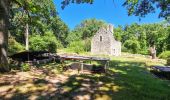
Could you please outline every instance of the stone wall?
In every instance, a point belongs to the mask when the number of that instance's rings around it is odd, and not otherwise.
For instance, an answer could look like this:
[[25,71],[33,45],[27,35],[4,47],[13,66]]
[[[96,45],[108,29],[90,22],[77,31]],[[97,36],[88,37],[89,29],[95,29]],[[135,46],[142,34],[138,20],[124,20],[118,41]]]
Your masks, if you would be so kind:
[[121,42],[115,40],[112,44],[112,51],[111,55],[120,56],[121,54]]
[[112,46],[110,39],[110,38],[107,32],[106,33],[106,29],[103,29],[99,30],[93,38],[92,41],[91,48],[91,52],[94,54],[110,54],[111,52],[111,44]]
[[97,33],[96,33],[92,39],[91,46],[91,53],[94,54],[98,54],[113,55],[117,56],[121,55],[121,42],[115,40],[113,36],[113,26],[111,25],[109,25],[105,28],[100,28]]

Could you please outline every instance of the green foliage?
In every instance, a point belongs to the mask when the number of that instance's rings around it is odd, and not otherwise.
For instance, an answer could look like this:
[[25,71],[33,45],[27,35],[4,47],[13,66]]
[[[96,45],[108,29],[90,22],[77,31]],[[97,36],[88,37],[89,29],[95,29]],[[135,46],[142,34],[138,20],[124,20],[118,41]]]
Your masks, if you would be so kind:
[[[16,2],[13,2],[11,8],[11,13],[10,13],[12,17],[10,17],[11,25],[11,29],[10,29],[13,36],[16,36],[17,42],[19,39],[23,44],[24,38],[21,39],[23,40],[20,40],[23,35],[24,35],[25,29],[26,24],[29,24],[30,33],[41,33],[45,32],[48,27],[49,24],[50,26],[51,18],[52,18],[56,16],[56,10],[54,4],[52,0],[41,0],[41,2],[36,0],[31,0],[27,1],[23,0],[13,0]],[[20,35],[20,37],[17,37],[17,35]]]
[[143,55],[147,55],[150,54],[149,50],[147,49],[143,50],[139,50],[138,53]]
[[44,41],[46,42],[46,46],[49,50],[51,52],[55,52],[57,48],[62,48],[63,47],[60,41],[56,39],[55,35],[51,32],[46,32],[43,37]]
[[79,40],[71,42],[68,46],[67,49],[68,51],[78,53],[86,52],[90,52],[91,48],[91,38],[88,38],[84,40]]
[[78,41],[81,40],[82,34],[82,32],[78,31],[71,31],[68,35],[66,39],[66,40],[68,44],[74,41]]
[[46,50],[47,46],[46,48],[46,43],[43,39],[42,36],[38,35],[34,35],[30,37],[30,42],[29,40],[30,44],[30,49],[36,51],[42,50]]
[[[139,25],[135,23],[130,25],[126,25],[125,27],[118,26],[120,27],[114,29],[114,34],[115,38],[119,38],[116,40],[121,40],[122,44],[124,45],[127,40],[134,40],[139,42],[140,48],[137,52],[143,54],[148,54],[148,48],[154,45],[156,46],[157,54],[160,54],[162,51],[169,50],[169,45],[170,35],[169,27],[166,21],[165,23],[149,24],[145,24]],[[123,46],[123,51],[128,51],[128,48],[124,48]],[[132,52],[131,50],[130,52]]]
[[[160,54],[162,51],[169,50],[170,42],[169,44],[170,36],[169,27],[166,21],[165,23],[149,24],[144,24],[140,25],[136,23],[129,25],[124,26],[126,27],[118,26],[118,27],[114,29],[114,33],[113,34],[116,40],[121,41],[123,45],[122,46],[122,51],[124,51],[134,53],[146,54],[150,53],[148,51],[149,47],[154,45],[156,46],[157,54]],[[101,22],[94,19],[89,19],[87,20],[82,21],[82,23],[77,26],[74,30],[69,33],[66,39],[66,40],[68,43],[69,44],[75,41],[87,41],[86,39],[89,39],[88,42],[89,44],[84,43],[87,45],[87,50],[83,50],[86,51],[90,51],[90,38],[96,33],[99,28],[100,27],[104,27],[105,25],[106,24]],[[98,28],[95,28],[96,27]]]
[[52,19],[52,23],[50,28],[52,28],[52,30],[54,33],[57,39],[57,40],[61,41],[61,42],[64,47],[68,44],[67,43],[66,39],[69,33],[69,29],[67,25],[57,16],[58,17],[56,17]]
[[91,47],[91,37],[93,37],[95,33],[100,29],[98,28],[105,26],[106,23],[103,21],[99,20],[92,18],[94,19],[90,19],[84,20],[78,25],[77,25],[75,29],[69,33],[66,39],[66,40],[68,44],[67,50],[68,48],[69,50],[70,51],[78,53],[82,52],[86,52],[90,51]]
[[[41,2],[34,0],[25,1],[21,0],[13,0],[16,1],[12,3],[11,16],[12,16],[10,20],[11,24],[10,32],[15,38],[17,42],[21,43],[22,46],[25,42],[24,34],[25,32],[25,25],[28,24],[29,26],[30,42],[31,46],[31,50],[48,50],[53,52],[57,50],[55,49],[63,46],[65,47],[75,43],[74,42],[83,40],[85,48],[82,50],[86,51],[90,51],[90,38],[97,32],[99,28],[105,26],[106,23],[104,21],[93,19],[88,19],[83,21],[78,25],[76,27],[73,31],[69,32],[68,26],[60,19],[56,12],[57,12],[54,4],[52,0],[41,0]],[[139,25],[135,23],[124,27],[119,26],[119,27],[114,29],[114,35],[115,39],[121,41],[124,46],[126,46],[124,50],[129,51],[135,53],[139,53],[146,54],[149,46],[156,45],[157,52],[158,54],[166,50],[170,50],[170,31],[168,24],[165,28],[163,24],[147,24]],[[126,0],[124,6],[127,7],[129,15],[134,15],[138,13],[137,16],[146,15],[148,11],[152,11],[153,4],[159,4],[158,8],[161,8],[161,13],[166,18],[167,3],[168,5],[170,1],[153,0],[152,2],[148,0]],[[72,0],[73,4],[74,3],[93,3],[93,0],[77,0],[79,1]],[[62,2],[64,7],[69,4],[71,0],[67,0]],[[46,35],[47,31],[52,31],[50,32],[55,35]],[[131,44],[128,43],[127,43],[129,39]],[[166,9],[162,9],[163,6]],[[133,42],[130,40],[135,40]],[[11,48],[16,48],[15,46]],[[143,7],[143,3],[145,6]],[[141,12],[136,12],[139,11]],[[14,51],[16,50],[11,50]]]
[[[25,39],[24,35],[26,28],[26,24],[30,25],[29,26],[29,34],[31,38],[33,37],[31,40],[31,44],[35,44],[33,45],[37,47],[32,47],[31,45],[31,49],[38,50],[47,48],[47,44],[49,44],[49,49],[53,49],[49,51],[54,51],[56,45],[54,44],[56,43],[58,48],[62,46],[63,44],[65,47],[66,43],[65,38],[66,38],[69,31],[69,29],[67,25],[61,20],[57,14],[57,13],[53,0],[40,0],[42,1],[32,0],[27,1],[21,0],[15,0],[15,2],[13,2],[11,12],[13,13],[10,13],[12,17],[11,16],[10,22],[11,20],[11,25],[10,32],[13,37],[20,43],[23,44],[25,43]],[[47,31],[51,31],[54,34],[52,38],[50,37],[51,36],[47,37],[51,39],[44,39],[45,37],[42,39],[38,35],[44,36],[47,33]],[[49,42],[44,45],[41,44],[43,44],[43,40]],[[56,39],[53,39],[54,35],[57,39],[57,43],[56,41],[55,43]],[[35,42],[36,40],[37,38],[38,43],[33,43],[33,41]]]
[[165,49],[170,50],[170,31],[170,27],[168,27],[167,31],[169,34],[167,35],[166,42],[167,46],[166,44],[167,48]]
[[162,52],[159,56],[159,58],[167,59],[170,58],[170,51],[166,51]]
[[133,53],[138,53],[140,49],[140,46],[138,41],[136,40],[127,40],[126,42],[125,40],[124,47],[126,47],[128,50],[129,51]]
[[69,33],[66,39],[66,40],[68,44],[74,41],[84,40],[88,38],[91,38],[99,29],[101,27],[105,26],[106,23],[104,21],[95,19],[94,18],[92,19],[83,20],[79,25],[77,25],[75,29]]
[[9,44],[8,49],[9,54],[12,54],[23,51],[24,50],[24,46],[19,43],[14,39],[16,38],[10,37],[8,41],[8,46]]
[[82,39],[90,38],[90,37],[94,36],[94,34],[100,29],[98,28],[104,27],[106,23],[104,21],[95,19],[96,18],[93,18],[91,19],[84,20],[80,23],[81,24],[77,26],[75,30],[79,29],[78,30],[80,29],[82,32]]
[[78,25],[77,25],[75,29],[69,33],[66,39],[67,43],[68,43],[67,50],[73,52],[79,53],[84,52],[89,52],[91,49],[91,37],[95,35],[94,34],[100,29],[98,28],[105,26],[105,22],[100,20],[92,19],[86,19],[88,20],[84,20]]
[[37,51],[42,50],[46,50],[52,52],[56,52],[57,48],[61,48],[63,46],[61,44],[56,38],[52,32],[46,32],[45,34],[41,36],[42,35],[32,35],[30,38],[30,49],[33,50]]
[[84,49],[86,52],[90,52],[91,48],[91,40],[92,39],[88,38],[84,40]]
[[21,70],[24,71],[29,71],[30,69],[30,65],[26,63],[23,63],[21,66]]
[[74,41],[69,44],[67,49],[70,51],[77,53],[85,52],[85,48],[84,45],[85,45],[83,41]]
[[124,6],[125,6],[128,11],[128,15],[133,15],[141,17],[145,17],[147,14],[155,12],[156,9],[160,9],[159,17],[162,17],[168,20],[170,20],[169,13],[169,7],[170,1],[168,0],[126,0],[123,5]]
[[118,26],[118,27],[114,29],[114,31],[113,36],[114,36],[116,40],[121,41],[122,39],[121,35],[122,35],[124,31],[123,31],[121,26]]

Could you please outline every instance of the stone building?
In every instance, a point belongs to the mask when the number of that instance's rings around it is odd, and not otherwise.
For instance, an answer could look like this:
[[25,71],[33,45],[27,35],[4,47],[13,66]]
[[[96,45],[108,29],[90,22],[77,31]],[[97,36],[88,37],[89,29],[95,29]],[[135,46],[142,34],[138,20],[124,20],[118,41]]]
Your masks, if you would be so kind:
[[91,53],[94,54],[101,54],[110,55],[117,56],[121,55],[121,42],[115,40],[114,36],[113,35],[113,27],[112,25],[108,25],[105,29],[104,27],[99,29],[92,39],[91,46]]

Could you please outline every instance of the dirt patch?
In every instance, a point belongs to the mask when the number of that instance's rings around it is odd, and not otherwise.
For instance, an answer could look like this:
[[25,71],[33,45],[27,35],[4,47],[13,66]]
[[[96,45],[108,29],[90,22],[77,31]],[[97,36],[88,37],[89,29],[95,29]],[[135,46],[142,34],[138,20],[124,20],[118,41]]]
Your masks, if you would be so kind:
[[49,70],[38,69],[34,69],[36,70],[25,72],[19,72],[2,74],[0,77],[0,100],[7,100],[5,99],[12,100],[26,100],[24,99],[32,100],[36,100],[43,99],[47,100],[56,99],[71,99],[78,100],[83,99],[81,100],[92,98],[93,93],[97,91],[98,93],[98,88],[104,85],[96,76],[94,77],[90,75],[92,74],[88,71],[84,71],[84,72],[80,74],[77,70],[73,70],[69,69],[68,71],[64,72],[61,74],[48,74],[52,72],[46,72]]
[[42,70],[33,70],[35,71],[23,72],[15,72],[15,74],[7,73],[0,76],[0,99],[14,99],[19,98],[19,100],[24,99],[35,98],[30,100],[34,100],[38,96],[39,98],[45,96],[50,95],[58,89],[57,86],[57,84],[60,84],[66,81],[68,77],[68,76],[63,74],[57,75],[50,75],[52,76],[45,74],[46,73]]

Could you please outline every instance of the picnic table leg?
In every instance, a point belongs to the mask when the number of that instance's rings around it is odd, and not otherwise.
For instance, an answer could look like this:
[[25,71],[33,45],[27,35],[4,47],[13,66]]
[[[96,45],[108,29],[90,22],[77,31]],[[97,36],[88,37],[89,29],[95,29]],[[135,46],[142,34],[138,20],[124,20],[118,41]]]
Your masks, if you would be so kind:
[[83,63],[83,61],[80,62],[81,66],[81,73],[83,73],[83,68],[84,70],[83,66],[84,68]]
[[78,75],[80,72],[80,68],[78,66],[77,71],[78,69]]
[[62,68],[60,70],[64,71],[64,62],[65,64],[64,59],[61,59],[61,62],[62,66],[61,64]]
[[107,63],[108,67],[107,65],[109,71],[110,68],[109,63],[109,60]]
[[106,60],[104,67],[104,71],[106,72],[107,66],[107,62]]
[[105,70],[106,73],[107,68],[109,65],[109,61],[106,61],[104,70]]

